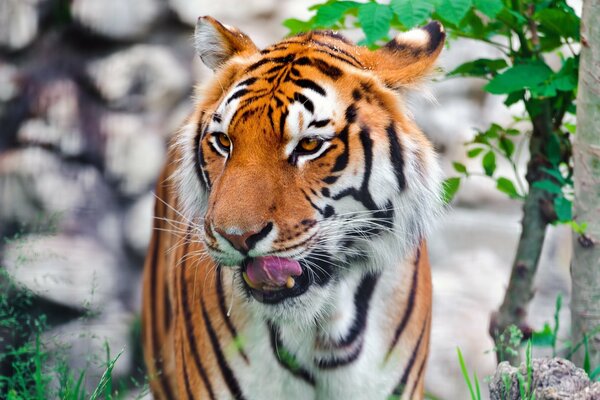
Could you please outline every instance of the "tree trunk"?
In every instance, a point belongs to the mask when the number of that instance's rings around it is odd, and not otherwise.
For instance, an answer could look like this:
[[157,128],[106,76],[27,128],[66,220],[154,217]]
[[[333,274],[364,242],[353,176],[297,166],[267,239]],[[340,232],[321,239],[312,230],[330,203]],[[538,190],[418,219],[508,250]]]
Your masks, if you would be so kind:
[[[571,269],[572,279],[572,332],[574,344],[581,342],[584,334],[591,335],[588,348],[592,367],[600,365],[600,326],[600,23],[600,0],[584,0],[583,5],[581,40],[582,45],[579,75],[579,85],[577,103],[577,131],[573,145],[575,180],[575,199],[574,208],[576,219],[579,223],[587,223],[586,234],[573,239],[573,257]],[[574,356],[574,362],[581,366],[584,358],[584,346],[581,346]]]

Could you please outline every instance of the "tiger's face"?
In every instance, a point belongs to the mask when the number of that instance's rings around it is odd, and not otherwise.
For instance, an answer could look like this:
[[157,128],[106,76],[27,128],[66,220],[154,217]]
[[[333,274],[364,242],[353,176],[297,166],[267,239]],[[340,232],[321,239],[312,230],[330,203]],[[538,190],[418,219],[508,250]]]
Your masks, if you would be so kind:
[[204,62],[215,70],[216,76],[204,89],[195,114],[181,136],[176,149],[184,162],[176,178],[185,210],[190,219],[203,221],[202,238],[210,256],[220,265],[236,268],[239,288],[269,318],[297,318],[300,313],[310,320],[326,308],[329,286],[340,282],[351,268],[384,268],[394,264],[423,238],[439,204],[439,182],[437,166],[431,145],[406,115],[398,91],[415,83],[432,65],[443,45],[444,33],[437,22],[400,36],[378,51],[372,52],[330,32],[315,32],[290,38],[261,51],[254,46],[248,37],[209,18],[200,18],[196,33],[197,48]]

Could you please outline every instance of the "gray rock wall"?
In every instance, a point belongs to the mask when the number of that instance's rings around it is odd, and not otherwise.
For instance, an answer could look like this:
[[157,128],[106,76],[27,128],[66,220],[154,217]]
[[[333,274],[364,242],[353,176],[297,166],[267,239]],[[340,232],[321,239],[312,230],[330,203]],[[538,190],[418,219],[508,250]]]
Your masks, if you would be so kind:
[[[304,18],[311,2],[264,0],[71,0],[0,0],[0,236],[23,232],[24,238],[1,247],[1,264],[22,284],[52,303],[80,311],[85,316],[55,327],[45,335],[49,344],[55,339],[69,343],[68,356],[74,366],[89,364],[87,355],[100,352],[105,339],[115,351],[125,349],[115,371],[118,376],[127,376],[137,369],[129,335],[140,307],[140,281],[143,259],[150,235],[153,199],[152,188],[165,156],[165,143],[190,111],[192,86],[211,77],[193,53],[191,35],[197,16],[208,14],[244,30],[262,47],[282,37],[286,31],[280,23],[287,17]],[[481,376],[492,375],[495,365],[487,332],[489,313],[501,302],[519,232],[520,205],[498,193],[491,182],[475,177],[464,186],[429,243],[434,275],[434,311],[432,345],[427,378],[428,391],[444,399],[467,398],[454,349],[461,347],[469,366]],[[484,128],[490,121],[505,122],[521,110],[506,110],[499,99],[483,94],[479,80],[453,79],[432,84],[430,88],[438,102],[427,101],[422,94],[411,95],[410,105],[418,122],[437,145],[445,171],[452,176],[451,160],[474,164],[465,158],[463,143],[473,136],[473,127]],[[552,228],[545,248],[530,320],[537,329],[552,318],[554,300],[559,291],[566,295],[565,310],[561,315],[562,330],[567,332],[569,237],[568,229]],[[495,55],[489,47],[472,42],[453,42],[440,61],[446,70],[472,58]],[[51,235],[35,227],[49,218],[52,222]],[[90,383],[99,375],[100,369],[88,375]],[[350,32],[350,37],[359,38],[359,32]]]

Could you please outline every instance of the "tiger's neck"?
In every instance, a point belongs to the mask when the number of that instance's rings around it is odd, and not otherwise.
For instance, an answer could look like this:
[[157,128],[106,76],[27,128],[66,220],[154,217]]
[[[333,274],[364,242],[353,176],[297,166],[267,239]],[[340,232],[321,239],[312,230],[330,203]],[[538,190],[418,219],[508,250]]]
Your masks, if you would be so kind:
[[[377,272],[363,272],[373,270],[364,265],[352,265],[337,279],[330,283],[328,304],[313,324],[295,323],[291,321],[262,320],[250,317],[246,332],[251,332],[247,338],[246,346],[250,359],[265,359],[265,349],[271,353],[276,361],[295,377],[290,386],[305,384],[314,387],[316,398],[344,398],[344,390],[352,390],[348,398],[356,398],[356,382],[363,382],[367,379],[377,382],[383,398],[391,393],[400,383],[407,384],[409,375],[402,372],[402,367],[415,362],[417,348],[425,345],[425,356],[427,343],[421,344],[421,338],[428,335],[430,304],[430,285],[429,266],[423,263],[424,246],[399,265],[382,268]],[[365,393],[372,397],[374,388],[370,386]],[[252,315],[251,307],[247,311]],[[428,292],[429,296],[421,295]]]

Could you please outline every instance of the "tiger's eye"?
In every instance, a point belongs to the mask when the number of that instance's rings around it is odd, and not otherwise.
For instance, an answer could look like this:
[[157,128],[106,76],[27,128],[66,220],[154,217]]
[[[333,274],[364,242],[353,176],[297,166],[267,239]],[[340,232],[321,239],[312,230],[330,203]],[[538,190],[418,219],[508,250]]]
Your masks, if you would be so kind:
[[231,141],[228,136],[223,133],[219,133],[218,135],[217,133],[217,140],[220,146],[224,148],[225,149],[229,149],[230,145],[231,145]]
[[303,151],[306,152],[310,152],[315,151],[318,147],[320,143],[320,140],[316,138],[303,138],[298,144],[298,148]]

